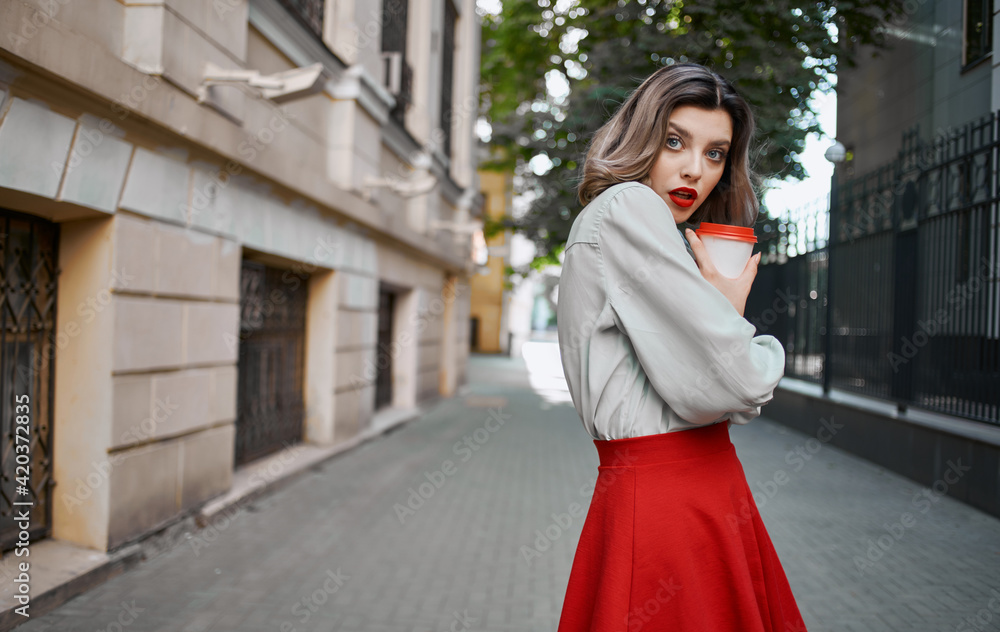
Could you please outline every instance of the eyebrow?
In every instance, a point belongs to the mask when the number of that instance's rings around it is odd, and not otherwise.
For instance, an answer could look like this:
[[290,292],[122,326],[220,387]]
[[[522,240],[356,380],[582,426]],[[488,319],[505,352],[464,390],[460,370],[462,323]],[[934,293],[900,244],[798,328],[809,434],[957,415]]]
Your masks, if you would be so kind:
[[[686,139],[691,140],[691,133],[679,126],[675,123],[669,121],[668,125],[674,128],[680,135]],[[715,146],[730,146],[730,141],[722,139],[711,141],[710,145]]]

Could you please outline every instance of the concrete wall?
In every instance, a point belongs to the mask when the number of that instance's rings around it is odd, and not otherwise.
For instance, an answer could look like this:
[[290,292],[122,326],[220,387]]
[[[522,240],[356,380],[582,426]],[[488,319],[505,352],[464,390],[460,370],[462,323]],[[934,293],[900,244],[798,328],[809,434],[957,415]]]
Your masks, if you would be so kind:
[[858,54],[859,65],[855,68],[842,67],[838,75],[838,106],[837,139],[854,152],[854,160],[844,164],[849,171],[846,175],[861,175],[893,159],[899,150],[902,133],[918,123],[924,140],[929,140],[942,131],[988,114],[993,106],[992,64],[989,60],[962,71],[963,2],[938,0],[906,3],[907,15],[890,29],[891,50],[883,51],[873,60],[870,47],[861,47]]
[[[378,291],[382,283],[398,292],[393,334],[396,349],[393,407],[410,407],[439,395],[451,395],[466,379],[469,303],[467,234],[435,229],[430,220],[464,220],[480,211],[456,206],[463,189],[478,186],[473,156],[473,108],[452,120],[455,141],[450,161],[438,152],[433,169],[439,183],[429,194],[407,199],[386,189],[365,190],[367,176],[406,176],[414,153],[433,139],[441,54],[417,32],[439,24],[445,0],[411,6],[411,25],[418,48],[411,60],[422,98],[400,130],[387,117],[393,99],[382,86],[379,36],[366,43],[355,36],[373,23],[371,2],[328,0],[322,44],[271,0],[231,0],[217,4],[185,0],[66,3],[15,0],[0,7],[0,208],[36,214],[61,224],[57,329],[78,332],[56,358],[53,537],[106,551],[138,538],[231,488],[238,371],[240,262],[247,257],[301,274],[307,284],[304,438],[314,444],[337,444],[370,427],[373,415]],[[202,64],[207,60],[226,68],[250,68],[269,74],[321,60],[331,78],[320,93],[278,106],[232,86],[211,87],[199,103]],[[478,29],[473,0],[460,1],[454,100],[472,104],[478,84]]]
[[231,483],[236,383],[236,348],[226,342],[238,333],[239,249],[231,242],[211,236],[185,233],[175,227],[122,212],[114,216],[66,222],[62,225],[59,258],[62,271],[57,308],[57,331],[76,331],[57,352],[53,450],[55,469],[54,536],[99,548],[116,545],[226,490]]
[[[993,428],[985,428],[982,423],[912,409],[900,415],[893,404],[837,391],[831,396],[824,395],[820,386],[786,378],[775,392],[774,399],[763,408],[763,415],[818,439],[809,441],[814,445],[829,444],[867,459],[933,490],[932,499],[945,494],[1000,518],[1000,444]],[[807,444],[808,457],[819,448]]]

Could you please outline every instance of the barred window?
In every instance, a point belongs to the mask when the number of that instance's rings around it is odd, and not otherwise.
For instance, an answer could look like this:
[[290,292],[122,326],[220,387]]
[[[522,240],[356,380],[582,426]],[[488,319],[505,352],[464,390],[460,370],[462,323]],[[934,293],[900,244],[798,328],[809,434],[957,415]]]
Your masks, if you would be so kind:
[[[386,60],[386,83],[395,88],[391,90],[397,103],[389,115],[402,125],[405,121],[405,112],[412,100],[412,70],[408,62],[406,51],[407,45],[408,11],[408,0],[383,0],[382,9],[382,42],[381,47],[383,53],[397,53],[400,59],[397,65]],[[391,77],[391,73],[398,73],[398,77]]]
[[311,31],[322,40],[323,34],[324,6],[326,0],[280,0],[281,4],[293,15]]
[[451,156],[452,123],[453,113],[453,70],[457,14],[452,0],[445,0],[445,16],[443,33],[442,58],[442,78],[440,126],[443,132],[442,150],[446,155]]

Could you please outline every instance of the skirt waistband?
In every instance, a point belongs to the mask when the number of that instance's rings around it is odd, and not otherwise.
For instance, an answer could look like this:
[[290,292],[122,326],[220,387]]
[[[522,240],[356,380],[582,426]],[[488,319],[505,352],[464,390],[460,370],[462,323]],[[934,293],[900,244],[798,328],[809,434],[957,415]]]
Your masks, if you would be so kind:
[[686,430],[644,436],[607,440],[593,439],[600,458],[600,467],[624,467],[690,459],[722,451],[732,446],[729,434],[729,420],[719,422]]

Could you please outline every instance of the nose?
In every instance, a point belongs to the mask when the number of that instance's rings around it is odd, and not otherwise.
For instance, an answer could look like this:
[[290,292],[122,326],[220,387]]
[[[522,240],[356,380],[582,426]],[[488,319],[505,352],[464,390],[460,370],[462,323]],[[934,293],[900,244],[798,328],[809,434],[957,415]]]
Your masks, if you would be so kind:
[[697,182],[700,178],[702,174],[702,166],[698,156],[692,154],[689,160],[686,161],[681,170],[681,177],[686,180]]

